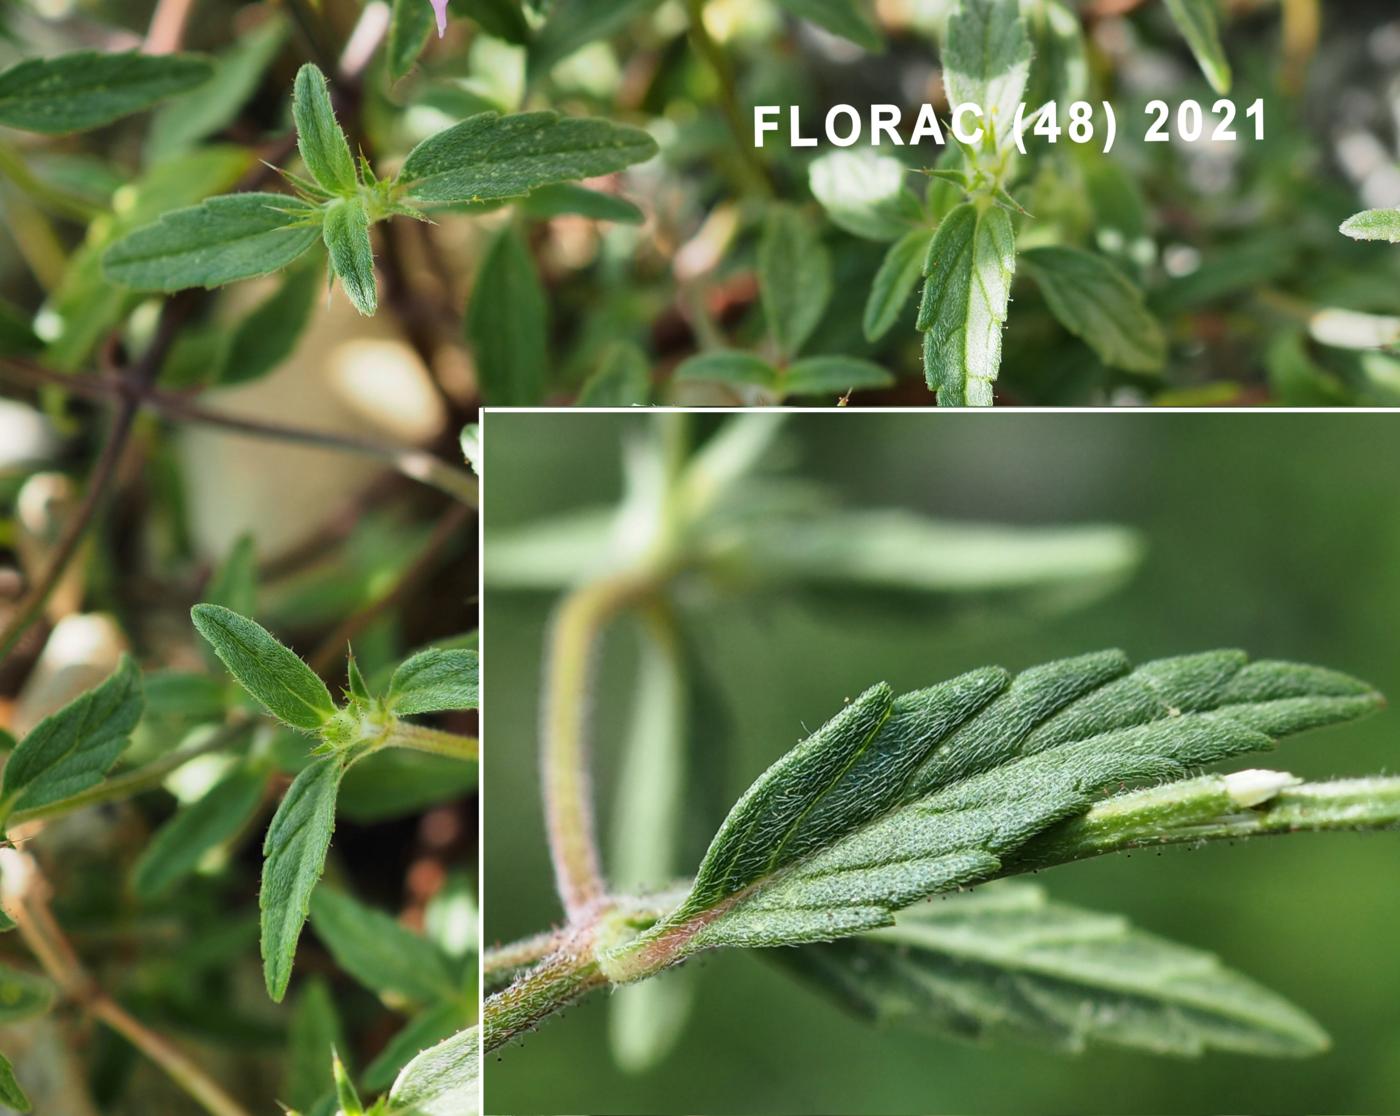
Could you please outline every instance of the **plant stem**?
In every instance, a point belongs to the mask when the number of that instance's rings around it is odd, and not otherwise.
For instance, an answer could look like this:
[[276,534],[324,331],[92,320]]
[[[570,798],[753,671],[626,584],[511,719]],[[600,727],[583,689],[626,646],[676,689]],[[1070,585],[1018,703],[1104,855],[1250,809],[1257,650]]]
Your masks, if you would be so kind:
[[402,721],[397,721],[384,740],[384,746],[406,748],[432,754],[445,756],[470,762],[477,762],[479,758],[479,741],[474,738]]
[[488,1052],[504,1044],[592,990],[606,985],[607,979],[600,971],[587,941],[573,940],[535,966],[504,990],[487,998],[482,1012],[483,1051]]
[[32,856],[6,849],[4,886],[7,912],[13,919],[23,939],[50,978],[76,1004],[126,1038],[212,1116],[251,1116],[196,1064],[170,1042],[138,1021],[94,983],[54,918],[48,902],[48,885]]
[[731,134],[738,157],[746,192],[755,192],[762,196],[770,195],[773,191],[767,168],[758,156],[745,125],[739,102],[735,77],[730,61],[720,46],[709,33],[704,21],[705,0],[686,0],[691,38],[697,52],[712,69],[718,82],[720,106]]
[[1306,832],[1400,829],[1400,777],[1376,777],[1284,786],[1259,804],[1245,806],[1230,794],[1230,776],[1207,776],[1117,797],[1099,805],[1081,817],[1063,823],[1023,847],[1006,865],[1007,874],[1034,870],[1114,852],[1176,844]]
[[505,945],[487,949],[482,954],[482,973],[489,981],[492,976],[503,976],[536,963],[558,950],[566,938],[561,931],[548,931]]
[[198,404],[181,395],[152,388],[137,389],[122,379],[90,375],[74,376],[49,370],[32,362],[0,356],[0,370],[31,384],[53,385],[71,393],[109,401],[134,397],[136,404],[172,420],[212,426],[254,437],[285,441],[366,456],[384,462],[408,478],[435,488],[472,508],[478,504],[478,483],[471,474],[425,451],[395,446],[373,440],[234,416]]
[[544,711],[541,750],[541,774],[547,832],[558,892],[571,922],[585,921],[605,894],[592,809],[586,734],[590,690],[597,644],[604,629],[620,610],[653,590],[652,579],[628,573],[582,586],[566,597],[556,611],[550,635],[544,687]]

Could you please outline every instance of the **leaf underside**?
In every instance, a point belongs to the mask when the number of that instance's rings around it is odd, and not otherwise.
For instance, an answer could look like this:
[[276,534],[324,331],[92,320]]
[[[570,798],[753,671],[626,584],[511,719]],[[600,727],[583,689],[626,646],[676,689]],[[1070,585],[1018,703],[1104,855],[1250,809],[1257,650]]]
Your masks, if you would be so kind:
[[1307,1056],[1326,1049],[1327,1036],[1306,1014],[1252,981],[1222,966],[1214,956],[1137,931],[1126,920],[1047,901],[1043,890],[1030,884],[1008,882],[904,910],[893,926],[839,942],[773,952],[772,957],[832,995],[848,1009],[880,1023],[909,1022],[947,1035],[980,1040],[1013,1039],[1074,1053],[1099,1043],[1182,1057],[1196,1057],[1211,1049],[1260,1056]]
[[1005,858],[1052,824],[1084,812],[1109,789],[1174,779],[1201,765],[1271,746],[1281,736],[1357,717],[1378,707],[1381,697],[1355,679],[1319,668],[1265,661],[1250,664],[1242,652],[1220,651],[1150,662],[1134,669],[1122,652],[1110,651],[1038,666],[1013,677],[1001,668],[983,668],[929,689],[895,697],[887,684],[873,686],[764,773],[735,805],[710,845],[689,896],[676,911],[621,951],[632,954],[663,938],[680,957],[711,946],[765,946],[825,941],[890,924],[895,911],[927,896],[994,877]]

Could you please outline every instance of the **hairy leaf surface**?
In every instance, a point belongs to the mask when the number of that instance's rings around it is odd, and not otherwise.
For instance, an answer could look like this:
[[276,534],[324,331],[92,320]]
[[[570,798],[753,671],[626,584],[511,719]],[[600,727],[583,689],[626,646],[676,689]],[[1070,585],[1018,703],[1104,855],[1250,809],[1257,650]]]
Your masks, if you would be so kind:
[[203,59],[184,55],[150,55],[133,52],[112,54],[81,51],[50,58],[29,58],[0,73],[0,125],[48,134],[59,134],[95,128],[150,107],[166,97],[198,87],[211,76],[211,65]]
[[377,291],[369,232],[369,220],[363,200],[357,198],[346,198],[329,203],[325,211],[323,234],[334,273],[339,277],[348,297],[361,315],[372,316],[377,308]]
[[1120,652],[1110,651],[1039,666],[1013,677],[999,668],[981,669],[929,689],[896,698],[886,684],[874,686],[771,767],[739,800],[711,843],[689,895],[675,912],[620,952],[643,961],[648,945],[662,939],[672,957],[719,945],[762,946],[829,940],[890,923],[894,911],[924,897],[997,875],[1003,859],[1048,826],[1083,812],[1108,788],[1175,778],[1201,765],[1271,746],[1280,736],[1353,718],[1376,708],[1381,698],[1359,681],[1320,668],[1265,661],[1250,664],[1241,652],[1222,651],[1150,662],[1134,669]]
[[412,655],[394,670],[386,700],[395,714],[404,715],[444,711],[475,709],[478,704],[478,655],[475,650],[430,648]]
[[421,142],[409,153],[398,179],[409,186],[409,196],[421,202],[469,202],[519,197],[542,185],[609,174],[652,157],[658,148],[646,131],[600,119],[562,117],[550,110],[502,116],[492,113],[478,114]]
[[1385,241],[1392,243],[1400,243],[1400,208],[1395,209],[1373,209],[1356,214],[1341,225],[1340,232],[1356,240]]
[[879,1022],[908,1022],[955,1036],[978,1039],[1011,1038],[1078,1053],[1091,1043],[1111,1044],[1156,1054],[1196,1057],[1211,1049],[1258,1056],[1306,1056],[1326,1050],[1327,1036],[1307,1015],[1258,984],[1222,966],[1213,955],[1140,932],[1123,919],[1048,901],[1040,887],[1008,882],[901,911],[893,926],[837,942],[774,953],[776,959],[815,982],[851,1010]]
[[480,1076],[481,1046],[480,1029],[474,1026],[422,1052],[401,1071],[390,1092],[390,1116],[473,1116],[480,1111]]
[[172,291],[193,287],[214,287],[280,270],[301,256],[321,236],[317,207],[289,195],[252,192],[218,196],[197,205],[166,213],[155,222],[138,228],[109,247],[102,257],[102,268],[110,280],[139,290]]
[[319,184],[332,194],[347,196],[354,194],[358,184],[353,158],[346,138],[336,118],[331,102],[326,77],[316,65],[308,63],[300,68],[294,81],[293,98],[293,113],[297,134],[297,146],[308,169]]
[[220,660],[247,690],[274,715],[291,726],[309,731],[320,729],[335,713],[336,707],[323,681],[292,651],[283,645],[259,624],[222,606],[205,603],[193,607],[192,616],[195,627],[213,647]]
[[0,782],[0,822],[16,810],[31,809],[63,800],[100,783],[127,745],[144,707],[139,668],[129,656],[124,656],[115,672],[96,688],[89,690],[33,727],[6,760]]
[[315,760],[299,774],[288,789],[266,833],[263,850],[265,856],[259,899],[261,914],[261,946],[267,990],[274,1001],[280,1002],[285,994],[300,933],[307,916],[311,894],[320,877],[334,827],[337,790],[344,770],[341,757],[332,755]]
[[936,392],[940,406],[990,406],[993,400],[992,385],[998,375],[1002,352],[1002,330],[1007,318],[1011,285],[1016,265],[1014,233],[1007,213],[995,206],[981,210],[971,202],[957,206],[941,223],[924,260],[925,283],[916,327],[924,333],[923,358],[927,385]]
[[999,148],[1009,145],[1018,105],[1022,101],[1029,78],[1032,48],[1017,0],[963,0],[957,12],[950,18],[943,54],[945,84],[950,105],[974,104],[982,108],[984,126],[991,131]]

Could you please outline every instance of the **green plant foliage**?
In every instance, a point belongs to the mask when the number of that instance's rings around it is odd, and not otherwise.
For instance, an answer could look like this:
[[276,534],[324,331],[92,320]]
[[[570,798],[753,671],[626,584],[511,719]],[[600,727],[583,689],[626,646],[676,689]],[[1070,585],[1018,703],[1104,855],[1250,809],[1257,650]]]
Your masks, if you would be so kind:
[[404,1068],[395,1081],[388,1098],[387,1116],[470,1116],[479,1111],[480,1102],[478,1084],[481,1074],[481,1043],[479,1030],[473,1027],[423,1051]]
[[395,669],[384,701],[395,714],[406,715],[477,708],[478,703],[478,653],[470,649],[441,649],[431,648],[411,656]]
[[1341,225],[1341,233],[1357,240],[1377,240],[1400,244],[1400,209],[1376,209],[1356,214]]
[[807,222],[790,209],[775,209],[767,220],[759,247],[758,278],[766,319],[779,352],[785,359],[795,356],[814,330],[832,294],[831,264],[828,256]]
[[866,0],[778,0],[781,6],[793,15],[811,22],[868,50],[879,50],[883,45],[883,40],[866,10]]
[[1216,92],[1222,94],[1229,92],[1232,80],[1231,69],[1219,37],[1216,0],[1166,0],[1167,8],[1190,47],[1205,75]]
[[945,83],[951,105],[972,104],[980,107],[988,124],[990,144],[1004,150],[1012,142],[1011,126],[1029,81],[1032,48],[1018,0],[967,0],[950,19],[945,44]]
[[893,926],[842,941],[776,953],[776,957],[859,1014],[881,1023],[906,1022],[955,1037],[994,1040],[1005,1037],[1074,1053],[1099,1042],[1164,1055],[1196,1057],[1211,1049],[1258,1056],[1308,1056],[1327,1049],[1327,1035],[1307,1015],[1259,985],[1223,967],[1214,956],[1137,931],[1124,919],[1047,901],[1043,889],[1019,883],[999,883],[966,895],[918,905],[901,913]]
[[131,658],[126,657],[111,677],[37,724],[7,758],[0,783],[0,823],[18,810],[32,809],[60,802],[100,783],[127,745],[143,708],[140,672]]
[[290,726],[312,732],[322,729],[336,713],[336,707],[323,681],[298,657],[258,624],[222,606],[204,603],[191,610],[194,624],[235,678],[272,714]]
[[0,1101],[17,1111],[26,1113],[31,1111],[32,1107],[28,1098],[16,1080],[11,1063],[4,1056],[0,1054]]
[[400,79],[410,72],[430,38],[433,28],[433,18],[430,6],[417,0],[393,0],[387,40],[387,50],[390,74],[393,79]]
[[7,1024],[41,1014],[49,1008],[54,998],[54,989],[48,981],[23,971],[0,965],[0,1024]]
[[371,990],[384,997],[429,1005],[455,995],[454,981],[446,960],[434,945],[387,916],[363,905],[346,894],[324,887],[315,893],[310,908],[313,927],[344,969]]
[[307,63],[297,72],[293,94],[293,115],[296,127],[298,148],[303,160],[318,184],[328,193],[347,197],[356,194],[359,182],[347,139],[335,116],[325,75],[315,66]]
[[940,686],[896,699],[888,686],[874,686],[765,773],[737,803],[710,846],[689,895],[649,936],[685,935],[685,952],[716,945],[769,946],[823,940],[891,923],[893,911],[931,894],[993,877],[1007,855],[1051,824],[1086,810],[1098,793],[1125,783],[1179,777],[1194,766],[1269,747],[1281,736],[1356,717],[1377,708],[1381,700],[1363,684],[1326,670],[1271,662],[1248,663],[1240,652],[1218,652],[1154,662],[1134,669],[1120,653],[1110,652],[1046,665],[1011,677],[999,669],[976,671]]
[[82,51],[51,58],[29,58],[0,73],[0,125],[36,132],[60,134],[95,128],[148,108],[169,97],[196,88],[209,79],[213,69],[201,58],[173,55],[153,56],[136,53],[110,54]]
[[476,277],[475,292],[468,309],[465,333],[475,352],[477,371],[485,397],[495,404],[509,406],[536,405],[544,401],[547,383],[549,309],[546,295],[521,231],[511,224],[500,231],[485,255]]
[[340,279],[353,304],[361,314],[374,315],[378,303],[369,232],[369,219],[363,202],[356,196],[329,203],[325,212],[322,231],[333,271]]

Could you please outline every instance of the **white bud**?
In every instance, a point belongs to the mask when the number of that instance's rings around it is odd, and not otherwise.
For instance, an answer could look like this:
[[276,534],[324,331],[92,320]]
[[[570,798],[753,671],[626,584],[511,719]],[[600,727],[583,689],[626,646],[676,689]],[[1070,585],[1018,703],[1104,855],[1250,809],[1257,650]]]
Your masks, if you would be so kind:
[[1302,783],[1301,779],[1289,773],[1260,769],[1250,769],[1224,775],[1225,788],[1233,804],[1241,808],[1255,807],[1271,799],[1284,789]]

